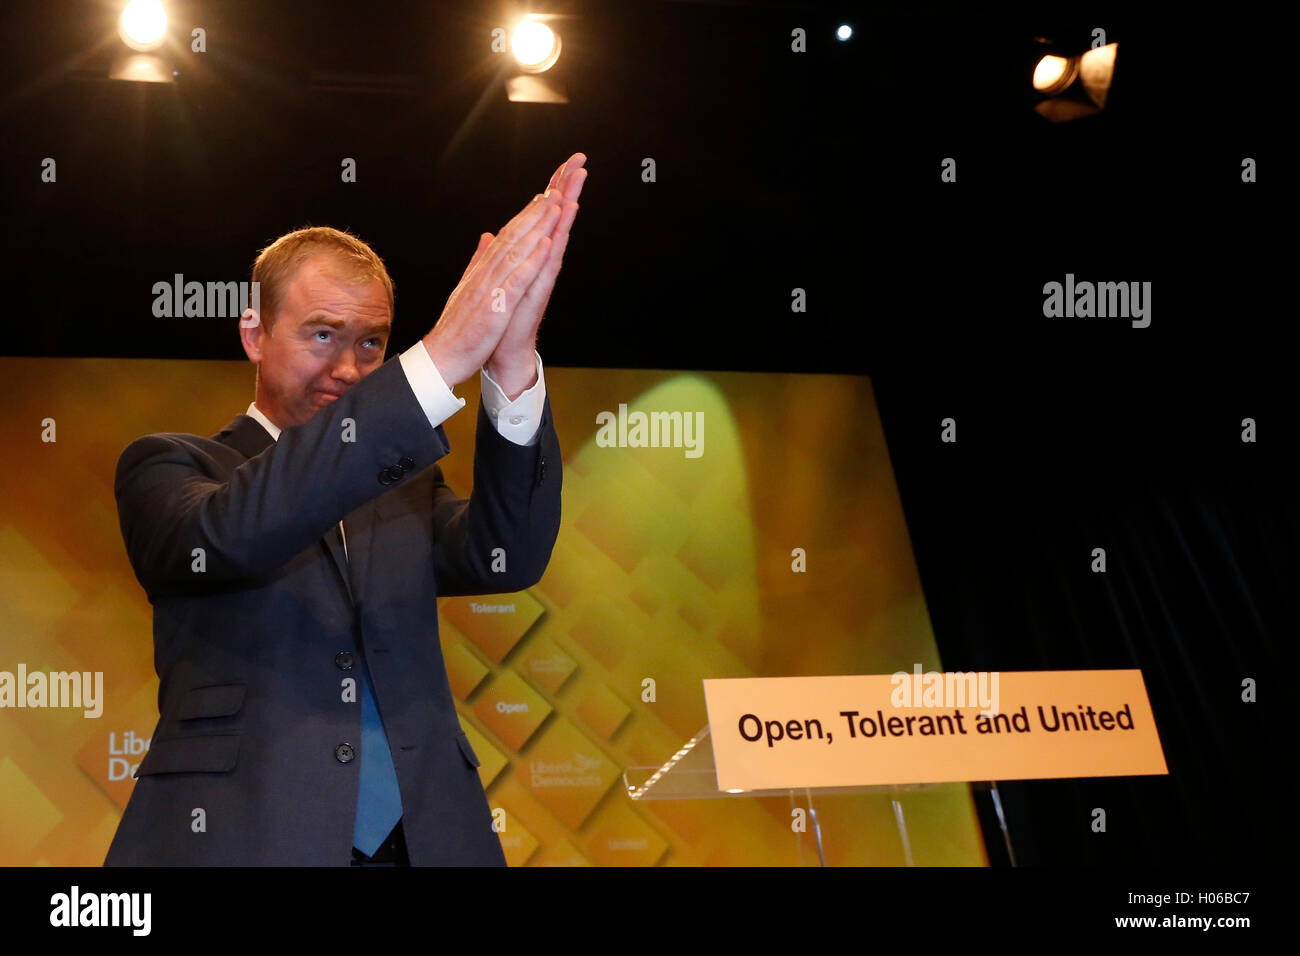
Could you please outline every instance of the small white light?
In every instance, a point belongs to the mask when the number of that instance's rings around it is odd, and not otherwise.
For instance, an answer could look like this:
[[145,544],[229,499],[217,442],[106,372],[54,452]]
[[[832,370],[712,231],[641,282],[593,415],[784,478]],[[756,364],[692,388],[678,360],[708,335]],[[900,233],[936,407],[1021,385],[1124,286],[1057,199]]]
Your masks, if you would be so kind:
[[167,28],[167,16],[160,0],[132,0],[124,7],[119,23],[119,34],[128,47],[141,51],[150,51],[161,45]]
[[842,41],[846,41],[852,36],[853,32],[852,27],[847,24],[841,24],[836,31],[836,36]]

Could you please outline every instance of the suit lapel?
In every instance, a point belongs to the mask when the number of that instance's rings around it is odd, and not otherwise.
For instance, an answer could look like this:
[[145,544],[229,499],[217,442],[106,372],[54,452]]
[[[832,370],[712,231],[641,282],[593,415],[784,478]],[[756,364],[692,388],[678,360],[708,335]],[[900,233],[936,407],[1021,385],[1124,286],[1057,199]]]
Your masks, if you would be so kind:
[[[334,563],[350,600],[355,606],[362,594],[370,569],[371,544],[379,513],[378,499],[372,499],[344,518],[344,529],[347,536],[347,553],[336,530],[323,536],[321,541]],[[276,442],[257,420],[245,414],[239,414],[216,436],[217,440],[237,450],[247,459],[254,458]]]

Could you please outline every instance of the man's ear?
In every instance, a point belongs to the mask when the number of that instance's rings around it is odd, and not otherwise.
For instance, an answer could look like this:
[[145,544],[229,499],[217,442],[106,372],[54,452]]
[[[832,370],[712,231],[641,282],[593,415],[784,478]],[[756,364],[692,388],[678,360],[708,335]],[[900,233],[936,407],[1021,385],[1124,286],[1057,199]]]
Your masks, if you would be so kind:
[[244,312],[239,321],[241,341],[248,358],[259,365],[262,360],[262,337],[264,330],[259,313],[256,309],[248,308]]

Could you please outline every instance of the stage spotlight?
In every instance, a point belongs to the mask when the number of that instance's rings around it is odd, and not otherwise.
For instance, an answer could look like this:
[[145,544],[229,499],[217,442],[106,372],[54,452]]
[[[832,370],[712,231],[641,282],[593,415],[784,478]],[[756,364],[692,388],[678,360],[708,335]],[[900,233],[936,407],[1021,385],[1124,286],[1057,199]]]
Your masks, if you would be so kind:
[[176,72],[166,56],[159,49],[166,39],[167,15],[162,3],[157,0],[132,0],[124,7],[118,23],[118,33],[123,43],[134,52],[121,51],[113,58],[108,74],[111,79],[137,82],[166,83],[175,82]]
[[1106,106],[1113,80],[1117,55],[1117,43],[1112,43],[1077,54],[1056,47],[1043,38],[1035,38],[1031,83],[1035,102],[1034,111],[1052,122],[1058,123],[1096,114]]
[[568,96],[565,78],[556,74],[565,72],[564,68],[552,71],[560,57],[562,46],[561,36],[547,23],[568,18],[556,15],[530,14],[521,18],[511,30],[509,46],[515,64],[513,72],[505,81],[507,96],[511,102],[528,103],[568,103]]
[[127,46],[138,51],[147,52],[158,48],[163,42],[167,26],[167,16],[160,0],[131,0],[124,8],[119,21],[119,35]]
[[551,68],[559,58],[561,47],[560,38],[549,26],[534,19],[524,18],[513,29],[511,39],[511,50],[521,70],[527,73],[541,73]]
[[842,24],[837,28],[836,33],[837,38],[842,41],[847,41],[853,34],[853,30],[851,26],[847,24]]

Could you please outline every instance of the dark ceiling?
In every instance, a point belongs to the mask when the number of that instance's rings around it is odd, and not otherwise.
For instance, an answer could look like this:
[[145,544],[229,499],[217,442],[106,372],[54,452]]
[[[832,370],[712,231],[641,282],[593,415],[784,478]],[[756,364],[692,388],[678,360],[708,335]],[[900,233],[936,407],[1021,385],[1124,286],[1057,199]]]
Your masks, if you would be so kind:
[[[389,264],[398,288],[395,348],[430,328],[483,230],[495,230],[544,183],[555,165],[575,149],[588,154],[589,182],[541,343],[546,360],[569,365],[863,371],[979,350],[997,358],[1030,333],[1055,350],[1063,332],[1042,329],[1041,284],[1068,272],[1122,280],[1155,279],[1164,320],[1144,341],[1182,348],[1201,311],[1262,305],[1264,290],[1228,279],[1223,263],[1259,266],[1259,249],[1204,240],[1254,229],[1256,193],[1239,185],[1240,158],[1260,152],[1256,78],[1244,41],[1246,28],[1217,23],[1214,38],[1197,38],[1197,22],[1124,4],[1000,5],[892,3],[825,5],[577,0],[529,8],[558,14],[566,51],[553,72],[569,87],[569,105],[510,104],[501,86],[504,57],[489,52],[490,29],[511,22],[511,6],[484,2],[171,2],[177,82],[154,85],[107,80],[117,3],[7,3],[0,110],[5,256],[19,301],[40,317],[5,348],[9,354],[242,357],[231,322],[152,318],[153,284],[179,273],[199,281],[245,279],[257,248],[305,223],[346,227],[372,243]],[[1083,49],[1096,25],[1121,46],[1111,105],[1099,116],[1054,127],[1029,110],[1026,52],[1034,35]],[[188,51],[189,24],[207,30],[207,53]],[[958,184],[938,182],[943,158],[958,159]],[[808,314],[790,314],[792,288],[807,289]],[[42,158],[57,159],[58,183],[40,182]],[[807,29],[807,53],[790,52],[793,28]],[[357,183],[341,183],[342,158],[357,160]],[[657,161],[657,183],[640,181],[643,158]],[[840,21],[857,29],[848,44],[832,36]],[[1174,281],[1185,267],[1201,285]]]

